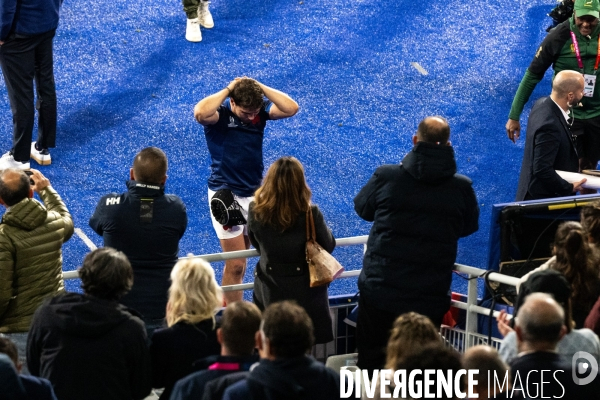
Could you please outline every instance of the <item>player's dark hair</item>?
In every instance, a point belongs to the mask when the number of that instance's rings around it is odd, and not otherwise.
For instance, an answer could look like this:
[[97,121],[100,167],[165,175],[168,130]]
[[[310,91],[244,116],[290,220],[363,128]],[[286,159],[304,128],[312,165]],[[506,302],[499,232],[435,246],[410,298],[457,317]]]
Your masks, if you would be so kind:
[[263,104],[263,93],[259,85],[255,80],[247,78],[241,78],[235,85],[229,96],[233,99],[236,106],[249,110],[256,110],[261,108]]

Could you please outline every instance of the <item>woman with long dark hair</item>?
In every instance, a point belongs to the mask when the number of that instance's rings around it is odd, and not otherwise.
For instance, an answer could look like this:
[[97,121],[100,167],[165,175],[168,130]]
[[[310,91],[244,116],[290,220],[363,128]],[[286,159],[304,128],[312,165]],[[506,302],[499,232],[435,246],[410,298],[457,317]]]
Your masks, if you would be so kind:
[[589,244],[585,232],[580,223],[573,221],[562,222],[556,232],[552,250],[554,256],[544,264],[521,278],[520,283],[525,282],[535,271],[549,269],[555,270],[563,274],[572,287],[572,293],[571,297],[573,317],[577,328],[582,328],[585,320],[595,302],[600,294],[600,278],[598,274],[598,257]]
[[248,231],[251,244],[261,253],[255,271],[254,301],[262,311],[271,303],[284,300],[294,300],[307,311],[314,324],[315,343],[326,343],[333,340],[332,323],[329,308],[327,286],[311,288],[308,267],[305,256],[307,211],[312,210],[316,234],[316,241],[329,253],[335,248],[335,239],[326,225],[322,214],[316,205],[311,205],[311,192],[306,182],[302,165],[295,157],[282,157],[273,163],[267,172],[262,185],[255,193],[255,200],[249,205]]

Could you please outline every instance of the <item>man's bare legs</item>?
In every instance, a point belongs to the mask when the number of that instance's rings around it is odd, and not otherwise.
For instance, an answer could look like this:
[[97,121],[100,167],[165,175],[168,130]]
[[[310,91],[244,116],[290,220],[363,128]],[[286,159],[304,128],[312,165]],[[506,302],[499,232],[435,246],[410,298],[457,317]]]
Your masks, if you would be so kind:
[[[236,259],[226,260],[222,278],[222,286],[238,284],[241,284],[246,270],[246,261],[245,257],[240,259]],[[234,238],[226,239],[220,239],[220,241],[223,252],[237,251],[249,249],[250,245],[248,236],[242,234]],[[243,300],[243,291],[235,291],[233,292],[225,292],[224,296],[226,304]]]

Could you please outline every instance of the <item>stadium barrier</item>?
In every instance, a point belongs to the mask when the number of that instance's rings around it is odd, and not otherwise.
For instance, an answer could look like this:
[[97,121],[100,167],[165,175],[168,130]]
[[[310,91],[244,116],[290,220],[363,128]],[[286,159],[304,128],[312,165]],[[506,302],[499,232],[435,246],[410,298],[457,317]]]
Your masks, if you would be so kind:
[[[451,306],[465,311],[465,329],[443,325],[439,332],[449,345],[461,352],[477,344],[488,344],[488,336],[478,332],[478,315],[490,316],[491,309],[478,306],[478,282],[487,270],[460,264],[455,264],[455,271],[466,275],[468,281],[466,301],[452,300]],[[354,329],[348,322],[347,318],[358,303],[355,295],[330,297],[330,310],[334,326],[334,340],[326,344],[316,346],[312,353],[318,360],[325,360],[328,356],[351,353],[354,351]],[[179,259],[196,258],[201,258],[209,262],[216,262],[231,259],[259,257],[259,252],[254,249],[229,252],[186,256]],[[359,245],[366,246],[368,235],[336,239],[336,247]],[[516,286],[518,278],[492,272],[487,278],[491,281]],[[253,290],[253,282],[235,285],[223,286],[224,291]],[[361,269],[343,272],[338,279],[356,277],[361,273]],[[63,279],[78,279],[78,271],[67,271],[63,273]],[[492,337],[489,344],[497,348],[501,342],[497,339]],[[497,316],[499,311],[492,311],[493,318]]]

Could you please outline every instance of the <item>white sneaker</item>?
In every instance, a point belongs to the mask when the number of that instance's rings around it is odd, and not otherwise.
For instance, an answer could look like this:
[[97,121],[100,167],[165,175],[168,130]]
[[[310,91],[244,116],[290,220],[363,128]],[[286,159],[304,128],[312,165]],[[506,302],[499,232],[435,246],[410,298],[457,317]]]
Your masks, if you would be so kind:
[[209,10],[209,1],[200,1],[200,4],[198,8],[198,20],[200,25],[205,28],[209,28],[209,29],[214,27],[214,21],[212,16]]
[[0,157],[0,171],[11,168],[15,169],[26,170],[30,170],[30,162],[28,161],[25,162],[15,161],[12,152],[8,152]]
[[200,26],[198,23],[198,18],[193,18],[195,19],[187,19],[186,33],[185,37],[187,41],[194,42],[199,42],[202,40],[202,36],[200,30]]
[[51,156],[48,150],[49,149],[43,149],[39,151],[37,150],[35,146],[36,142],[32,142],[31,146],[30,155],[37,163],[43,166],[52,164],[51,163]]

